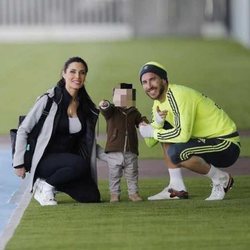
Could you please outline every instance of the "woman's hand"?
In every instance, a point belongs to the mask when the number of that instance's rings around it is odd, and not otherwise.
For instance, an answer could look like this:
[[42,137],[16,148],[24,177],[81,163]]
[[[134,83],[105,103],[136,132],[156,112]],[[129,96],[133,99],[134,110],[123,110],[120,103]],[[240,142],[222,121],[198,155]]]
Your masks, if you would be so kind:
[[26,175],[26,171],[24,167],[20,168],[15,168],[15,173],[17,176],[22,178],[23,179],[24,179]]

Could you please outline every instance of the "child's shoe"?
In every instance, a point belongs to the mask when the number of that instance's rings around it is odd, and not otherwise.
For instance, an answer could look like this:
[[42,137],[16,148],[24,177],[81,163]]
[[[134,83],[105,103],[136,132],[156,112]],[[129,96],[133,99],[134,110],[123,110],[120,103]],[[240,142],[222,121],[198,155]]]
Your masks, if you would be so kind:
[[133,193],[135,194],[130,194],[129,197],[130,200],[134,202],[142,201],[143,200],[139,195],[138,193]]
[[110,195],[110,202],[112,203],[121,201],[120,200],[120,195],[118,194],[114,194],[114,193]]

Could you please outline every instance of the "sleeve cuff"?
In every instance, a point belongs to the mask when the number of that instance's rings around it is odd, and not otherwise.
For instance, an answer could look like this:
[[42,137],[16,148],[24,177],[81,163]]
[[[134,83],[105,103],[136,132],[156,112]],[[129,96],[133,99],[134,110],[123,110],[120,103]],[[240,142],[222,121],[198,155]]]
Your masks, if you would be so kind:
[[15,169],[23,168],[25,166],[23,165],[17,165],[19,166],[14,166]]

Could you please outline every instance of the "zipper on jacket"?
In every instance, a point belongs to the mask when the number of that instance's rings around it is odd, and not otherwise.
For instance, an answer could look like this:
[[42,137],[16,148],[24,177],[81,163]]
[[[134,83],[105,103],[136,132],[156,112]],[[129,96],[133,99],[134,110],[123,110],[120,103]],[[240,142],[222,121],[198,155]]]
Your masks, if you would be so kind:
[[125,132],[125,136],[124,149],[123,148],[124,155],[126,153],[127,143],[128,136],[127,121],[127,113],[122,111],[122,112],[125,116],[125,124],[126,128]]

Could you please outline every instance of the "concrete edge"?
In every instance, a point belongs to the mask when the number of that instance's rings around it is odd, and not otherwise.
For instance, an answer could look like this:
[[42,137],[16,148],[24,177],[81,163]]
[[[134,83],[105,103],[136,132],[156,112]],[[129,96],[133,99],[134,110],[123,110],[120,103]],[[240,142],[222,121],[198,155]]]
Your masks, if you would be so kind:
[[13,236],[16,229],[20,222],[23,215],[31,200],[32,196],[29,189],[27,184],[29,183],[28,177],[21,185],[21,187],[15,193],[10,200],[9,203],[17,204],[17,206],[12,213],[12,214],[7,224],[4,228],[0,236],[0,250],[4,250],[8,242],[12,237]]

